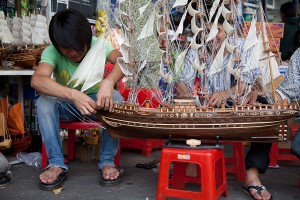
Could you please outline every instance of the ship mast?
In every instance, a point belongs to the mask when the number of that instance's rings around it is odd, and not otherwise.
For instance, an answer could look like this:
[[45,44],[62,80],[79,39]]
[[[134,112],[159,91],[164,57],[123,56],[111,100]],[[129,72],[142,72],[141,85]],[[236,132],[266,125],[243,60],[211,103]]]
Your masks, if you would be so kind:
[[[205,25],[204,18],[207,17],[205,11],[205,4],[204,0],[193,0],[197,5],[197,10],[195,14],[194,15],[190,13],[193,17],[192,22],[192,31],[194,35],[193,37],[196,37],[196,35],[200,35],[199,39],[196,38],[197,41],[198,39],[202,45],[196,50],[196,55],[194,62],[192,65],[194,65],[193,68],[198,71],[198,77],[200,78],[199,87],[197,93],[198,96],[199,94],[201,99],[202,98],[206,98],[204,97],[207,96],[206,84],[205,69],[207,56],[206,53],[205,38],[206,40],[205,35],[206,35],[205,31],[203,28]],[[195,24],[198,28],[199,32],[197,30],[193,31],[193,19]],[[203,103],[202,102],[199,98],[199,105]],[[205,105],[205,101],[203,101],[204,106]],[[200,27],[198,27],[198,24],[200,24]],[[196,41],[194,42],[198,44]],[[198,62],[196,60],[197,60],[198,58]],[[199,21],[197,20],[200,19]]]
[[259,5],[260,13],[261,25],[262,35],[264,50],[264,51],[268,53],[269,70],[270,74],[271,83],[272,89],[272,93],[274,100],[274,105],[277,101],[277,99],[275,93],[275,85],[273,79],[273,72],[271,62],[271,50],[269,42],[269,39],[267,37],[266,27],[266,23],[264,19],[264,17],[262,5],[260,1],[260,7]]
[[[130,37],[129,42],[131,47],[129,52],[130,66],[130,67],[134,68],[136,63],[135,58],[136,54],[134,44],[133,39],[135,35],[134,25],[132,13],[130,7],[131,9],[131,0],[129,0],[128,5],[128,19],[129,25]],[[134,72],[133,75],[134,76]],[[134,81],[134,77],[133,78]]]
[[166,41],[165,45],[166,59],[166,64],[169,65],[169,45],[168,36],[169,22],[169,18],[168,14],[169,16],[168,10],[169,6],[168,5],[168,1],[163,1],[163,7],[162,5],[163,13],[163,31],[166,32],[166,36],[165,41]]
[[[132,6],[132,4],[131,0],[128,1],[127,9],[128,15],[127,15],[129,34],[127,35],[130,48],[128,52],[129,58],[129,64],[125,64],[130,66],[127,67],[132,69],[131,93],[130,91],[129,95],[128,100],[134,102],[135,102],[135,97],[136,95],[134,91],[136,90],[135,86],[137,85],[136,69],[136,61],[135,42],[134,44],[135,36],[135,26],[133,16],[133,14],[131,10]],[[126,41],[126,36],[125,39]]]
[[[204,19],[202,19],[206,16],[205,11],[204,5],[205,5],[203,1],[205,0],[199,0],[199,5],[200,15],[200,19],[201,27],[204,27]],[[206,88],[206,76],[204,75],[202,75],[202,79],[203,83],[198,83],[203,87],[200,87],[200,90],[201,94],[199,95],[207,96],[208,96],[208,94]],[[203,45],[201,48],[200,60],[201,62],[199,63],[206,63],[206,49],[205,45]],[[205,43],[205,31],[202,31],[200,41],[201,39],[201,44],[206,44]],[[202,72],[203,72],[202,74],[206,73],[205,72],[205,67]],[[197,52],[198,54],[200,53],[198,52]],[[200,73],[199,76],[201,76]]]
[[[237,21],[237,15],[236,10],[234,13],[234,9],[238,9],[234,7],[235,1],[233,0],[230,1],[231,15],[231,19],[228,20],[232,21],[233,27],[233,35],[234,45],[238,44],[237,43],[237,30],[239,25]],[[237,97],[237,104],[241,101],[239,91],[239,80],[237,80],[236,85],[236,91],[234,95],[233,93],[233,97]],[[236,53],[236,56],[234,62],[237,66],[237,68],[239,67],[241,60],[239,51],[234,52]],[[236,78],[239,79],[239,77]]]

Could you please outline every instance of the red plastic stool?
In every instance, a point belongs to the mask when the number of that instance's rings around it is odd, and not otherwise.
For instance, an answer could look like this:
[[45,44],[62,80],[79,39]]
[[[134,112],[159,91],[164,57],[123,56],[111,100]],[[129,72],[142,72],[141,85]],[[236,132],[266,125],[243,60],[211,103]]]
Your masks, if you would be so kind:
[[[227,186],[225,165],[223,149],[197,149],[175,148],[163,148],[161,154],[161,159],[159,171],[158,186],[156,198],[158,200],[163,200],[167,197],[183,198],[187,199],[200,200],[215,200],[222,195],[227,196]],[[188,177],[185,175],[186,167],[187,163],[194,163],[199,165],[199,170],[198,174],[201,176],[195,177]],[[201,189],[199,192],[183,190],[186,182],[197,183],[201,185]],[[173,174],[171,180],[169,177],[169,169],[172,162],[174,163],[173,168]],[[168,188],[171,182],[172,188]]]
[[228,144],[232,145],[233,151],[232,157],[225,157],[226,171],[228,173],[234,173],[236,176],[237,181],[245,181],[246,179],[245,159],[244,151],[244,147],[243,142],[224,142],[224,144]]
[[164,140],[160,139],[137,139],[125,138],[121,138],[120,141],[120,146],[121,150],[124,148],[142,149],[142,155],[146,156],[150,156],[152,152],[153,149],[158,149],[162,148],[163,144],[164,144]]
[[[162,148],[163,144],[164,144],[164,140],[160,139],[143,139],[127,138],[123,138],[121,139],[120,140],[120,146],[121,150],[124,148],[141,149],[144,156],[150,156],[152,152],[153,149]],[[137,96],[137,101],[141,106],[146,107],[155,108],[159,106],[159,100],[156,99],[157,96],[160,96],[161,91],[156,89],[145,88],[141,88],[138,93]],[[119,91],[126,101],[127,100],[131,89],[129,88],[125,88],[124,82],[120,82],[120,86]],[[157,94],[155,95],[152,94]]]
[[[278,160],[292,161],[293,160],[299,160],[295,155],[291,153],[291,149],[289,148],[279,148],[279,147],[278,143],[273,143],[270,151],[269,156],[270,160],[269,167],[274,168],[278,168],[279,166],[277,163]],[[295,124],[291,124],[290,127],[292,128],[293,136],[296,132],[300,127],[299,125]]]
[[[81,122],[60,122],[60,128],[67,129],[68,129],[68,160],[76,158],[75,157],[76,131],[76,129],[87,129],[98,128],[98,126],[97,125],[93,123]],[[44,145],[42,147],[42,166],[44,169],[47,165],[48,161],[48,159]],[[118,150],[118,152],[114,160],[116,166],[119,166],[120,164],[120,150]],[[100,124],[102,122],[97,122],[97,124]]]

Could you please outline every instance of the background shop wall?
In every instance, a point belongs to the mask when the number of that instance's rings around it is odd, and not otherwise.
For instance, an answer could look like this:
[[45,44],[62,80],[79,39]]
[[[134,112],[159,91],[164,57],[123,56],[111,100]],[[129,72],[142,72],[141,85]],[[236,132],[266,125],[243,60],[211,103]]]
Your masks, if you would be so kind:
[[48,4],[46,14],[47,19],[50,21],[51,17],[57,12],[66,8],[72,8],[80,11],[87,17],[90,22],[91,23],[95,23],[95,19],[97,18],[97,11],[96,13],[97,5],[97,0],[48,0]]

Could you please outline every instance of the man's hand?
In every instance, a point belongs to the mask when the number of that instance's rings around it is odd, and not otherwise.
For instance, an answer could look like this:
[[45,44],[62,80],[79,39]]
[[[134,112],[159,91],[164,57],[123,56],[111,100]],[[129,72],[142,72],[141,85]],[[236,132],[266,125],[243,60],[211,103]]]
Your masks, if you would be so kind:
[[71,99],[72,101],[78,109],[79,110],[81,114],[86,115],[96,114],[96,102],[91,98],[87,95],[75,89],[72,90],[72,95]]
[[245,104],[243,105],[249,104],[253,105],[259,95],[263,95],[263,93],[258,91],[251,91],[247,96],[243,104]]
[[207,104],[209,105],[207,106],[211,106],[213,107],[217,105],[222,101],[226,101],[229,97],[228,92],[224,91],[219,91],[221,92],[216,92],[208,96],[209,100]]
[[96,105],[97,103],[97,109],[102,109],[111,111],[113,107],[113,98],[114,86],[114,82],[111,80],[107,78],[103,80],[102,79],[100,86],[97,96],[97,100]]

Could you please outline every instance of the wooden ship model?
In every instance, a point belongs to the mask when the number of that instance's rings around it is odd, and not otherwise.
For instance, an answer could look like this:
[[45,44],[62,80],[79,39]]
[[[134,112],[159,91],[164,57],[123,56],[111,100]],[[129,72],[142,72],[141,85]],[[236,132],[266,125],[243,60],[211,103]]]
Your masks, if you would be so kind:
[[8,99],[7,97],[5,98],[0,99],[0,151],[5,149],[9,149],[11,147],[12,141],[12,140],[9,133],[7,129],[8,109]]
[[[98,114],[111,137],[125,138],[164,139],[172,138],[187,139],[245,141],[258,141],[267,142],[286,141],[292,132],[286,121],[299,114],[298,106],[285,103],[277,103],[274,93],[275,87],[274,80],[280,76],[277,63],[274,56],[270,51],[266,34],[266,27],[263,21],[263,12],[261,12],[261,30],[256,30],[256,18],[252,19],[250,31],[246,34],[243,27],[243,21],[238,21],[237,10],[237,4],[232,0],[225,1],[216,0],[208,11],[204,0],[176,0],[171,8],[168,1],[158,0],[153,6],[152,1],[144,1],[146,5],[139,5],[139,16],[134,16],[132,6],[136,4],[131,0],[124,0],[119,3],[119,14],[124,38],[120,48],[123,57],[118,58],[118,63],[125,76],[124,80],[129,82],[130,90],[127,101],[115,102],[112,111],[99,111]],[[225,102],[220,101],[217,107],[211,107],[207,105],[207,98],[211,89],[207,80],[225,69],[235,79],[237,84],[242,75],[252,73],[255,65],[261,68],[260,84],[247,85],[243,93],[227,89],[228,95],[232,101],[230,105]],[[176,99],[173,95],[176,79],[181,72],[184,60],[190,49],[197,52],[192,62],[193,69],[197,71],[201,81],[198,91],[188,98]],[[157,36],[155,43],[166,43],[165,47],[159,49],[161,53],[161,61],[156,70],[145,70],[148,66],[149,54],[155,44],[151,44],[149,48],[144,46],[143,60],[134,60],[141,39],[153,36]],[[157,83],[157,88],[143,88],[138,85],[145,73],[157,73],[168,85],[167,97],[163,95]],[[251,90],[257,90],[267,92],[275,97],[268,99],[267,104],[244,105],[244,101]],[[189,43],[184,45],[178,44],[179,35],[183,33],[183,25],[187,15],[191,16],[190,24],[192,35]],[[221,15],[225,19],[223,26],[227,36],[217,51],[216,44],[214,39],[218,32],[218,20]],[[174,29],[170,13],[173,8],[182,7],[184,11],[179,25]],[[136,33],[137,29],[136,25],[144,14],[150,8],[149,17],[140,33]],[[150,95],[141,106],[138,102],[138,94],[146,89]],[[243,37],[245,41],[241,52],[236,43],[238,37]],[[173,58],[173,63],[169,62],[173,48],[178,48],[180,53]],[[247,61],[241,64],[241,57],[246,53],[251,55]],[[229,57],[227,64],[223,67],[223,60],[225,55]],[[152,103],[157,100],[159,106],[143,106]],[[210,68],[205,67],[207,60],[212,60]],[[212,24],[208,29],[206,24]]]
[[49,43],[48,32],[48,28],[45,16],[38,14],[39,15],[32,14],[29,16],[22,16],[22,18],[17,17],[13,17],[12,22],[12,33],[15,40],[15,44],[16,48],[9,54],[6,60],[13,62],[15,66],[27,69],[29,69],[36,65],[37,62],[40,58],[41,53],[46,46],[45,45]]
[[8,56],[12,51],[14,47],[14,39],[12,34],[9,28],[8,24],[9,18],[6,18],[3,11],[0,11],[0,43],[1,41],[0,48],[0,66],[4,65],[3,64],[3,60],[4,62]]

